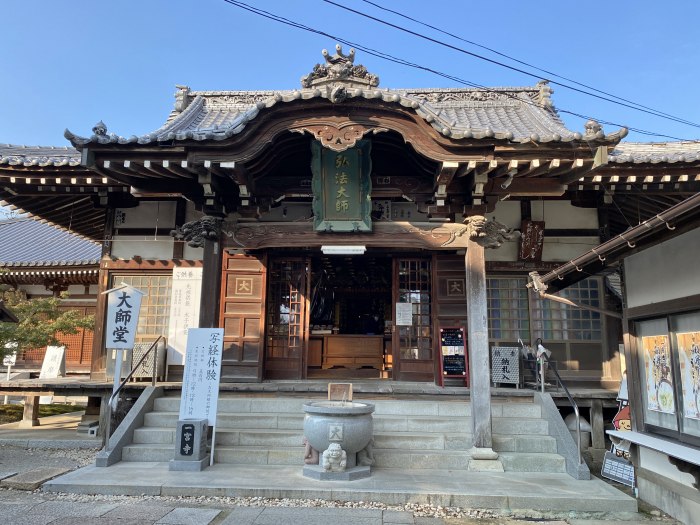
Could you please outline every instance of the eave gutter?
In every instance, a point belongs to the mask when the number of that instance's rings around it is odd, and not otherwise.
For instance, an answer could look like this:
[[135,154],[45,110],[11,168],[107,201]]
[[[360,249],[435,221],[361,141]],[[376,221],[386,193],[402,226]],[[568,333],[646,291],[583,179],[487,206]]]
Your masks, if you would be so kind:
[[580,271],[586,265],[599,260],[603,263],[608,255],[626,244],[630,249],[635,247],[635,242],[652,232],[662,227],[666,227],[671,230],[675,229],[672,222],[691,211],[696,211],[700,204],[700,192],[677,204],[617,236],[607,241],[547,273],[539,278],[540,283],[545,286],[550,282],[574,271]]
[[560,266],[542,276],[535,272],[529,274],[530,281],[527,286],[535,291],[541,297],[577,307],[598,312],[615,317],[622,318],[618,312],[594,308],[587,305],[578,304],[562,297],[546,293],[548,284],[556,279],[561,280],[566,275],[575,271],[580,272],[587,265],[599,261],[603,264],[607,256],[627,245],[628,249],[633,249],[637,241],[664,226],[670,230],[676,229],[672,223],[692,211],[697,211],[700,206],[700,192],[634,227]]

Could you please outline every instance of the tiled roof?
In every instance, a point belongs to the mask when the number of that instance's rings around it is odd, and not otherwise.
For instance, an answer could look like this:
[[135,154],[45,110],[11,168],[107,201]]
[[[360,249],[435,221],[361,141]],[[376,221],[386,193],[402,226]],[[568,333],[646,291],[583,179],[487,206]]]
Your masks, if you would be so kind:
[[35,166],[39,167],[56,166],[79,166],[81,161],[81,153],[72,147],[51,147],[29,146],[22,146],[6,144],[0,144],[0,166],[4,165],[15,166]]
[[99,264],[101,252],[100,244],[85,239],[36,220],[27,218],[0,220],[0,266],[12,267],[29,266],[60,266],[93,265]]
[[618,144],[609,156],[609,162],[618,164],[631,163],[635,164],[648,163],[669,163],[696,162],[700,160],[700,141],[680,141],[676,142],[644,143],[631,142]]
[[[627,134],[626,128],[606,136],[600,129],[592,132],[576,132],[567,129],[559,117],[549,97],[551,90],[543,82],[534,87],[479,89],[381,89],[377,87],[348,87],[347,100],[358,99],[379,100],[413,110],[439,132],[454,139],[475,139],[492,138],[522,143],[529,142],[556,142],[618,140]],[[163,126],[153,132],[140,136],[121,137],[97,125],[91,137],[80,137],[66,130],[65,136],[78,148],[91,143],[108,144],[146,144],[163,141],[203,140],[224,140],[240,132],[263,111],[278,104],[317,99],[333,99],[330,90],[317,88],[305,88],[291,91],[186,91],[176,96],[176,107]]]

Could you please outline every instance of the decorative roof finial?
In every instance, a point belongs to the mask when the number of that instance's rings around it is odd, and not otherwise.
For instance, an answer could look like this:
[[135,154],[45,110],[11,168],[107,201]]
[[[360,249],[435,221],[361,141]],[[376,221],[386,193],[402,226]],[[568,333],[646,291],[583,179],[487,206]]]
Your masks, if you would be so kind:
[[360,65],[354,65],[355,50],[351,48],[347,55],[343,54],[341,45],[339,43],[336,47],[336,52],[333,56],[325,49],[321,50],[325,60],[325,64],[316,64],[310,74],[302,77],[301,81],[302,87],[306,88],[317,87],[328,84],[340,82],[349,87],[355,87],[362,88],[375,87],[379,85],[379,79],[376,75],[370,74],[364,66]]
[[105,136],[107,133],[107,127],[103,121],[99,121],[92,129],[93,134],[99,136]]
[[354,62],[355,51],[354,48],[350,48],[349,52],[346,56],[342,52],[342,47],[340,44],[336,44],[336,54],[330,57],[328,50],[324,49],[322,50],[322,54],[325,58],[326,62],[331,65],[342,64],[350,64],[351,67]]

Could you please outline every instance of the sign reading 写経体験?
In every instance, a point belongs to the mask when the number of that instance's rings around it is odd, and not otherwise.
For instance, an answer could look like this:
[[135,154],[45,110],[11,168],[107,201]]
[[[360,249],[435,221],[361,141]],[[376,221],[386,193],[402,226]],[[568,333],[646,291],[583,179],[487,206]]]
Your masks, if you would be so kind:
[[216,426],[221,362],[223,346],[223,328],[192,328],[188,332],[180,408],[179,420],[198,419],[206,419],[209,426]]

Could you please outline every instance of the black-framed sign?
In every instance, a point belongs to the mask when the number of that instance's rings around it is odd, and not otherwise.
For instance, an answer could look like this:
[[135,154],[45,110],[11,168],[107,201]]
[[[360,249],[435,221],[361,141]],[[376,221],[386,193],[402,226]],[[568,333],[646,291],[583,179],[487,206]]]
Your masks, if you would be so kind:
[[466,385],[468,385],[468,364],[466,356],[466,344],[464,328],[458,327],[444,327],[440,329],[440,347],[441,351],[440,362],[441,366],[440,385],[444,384],[443,378],[452,378],[456,377],[463,378]]

